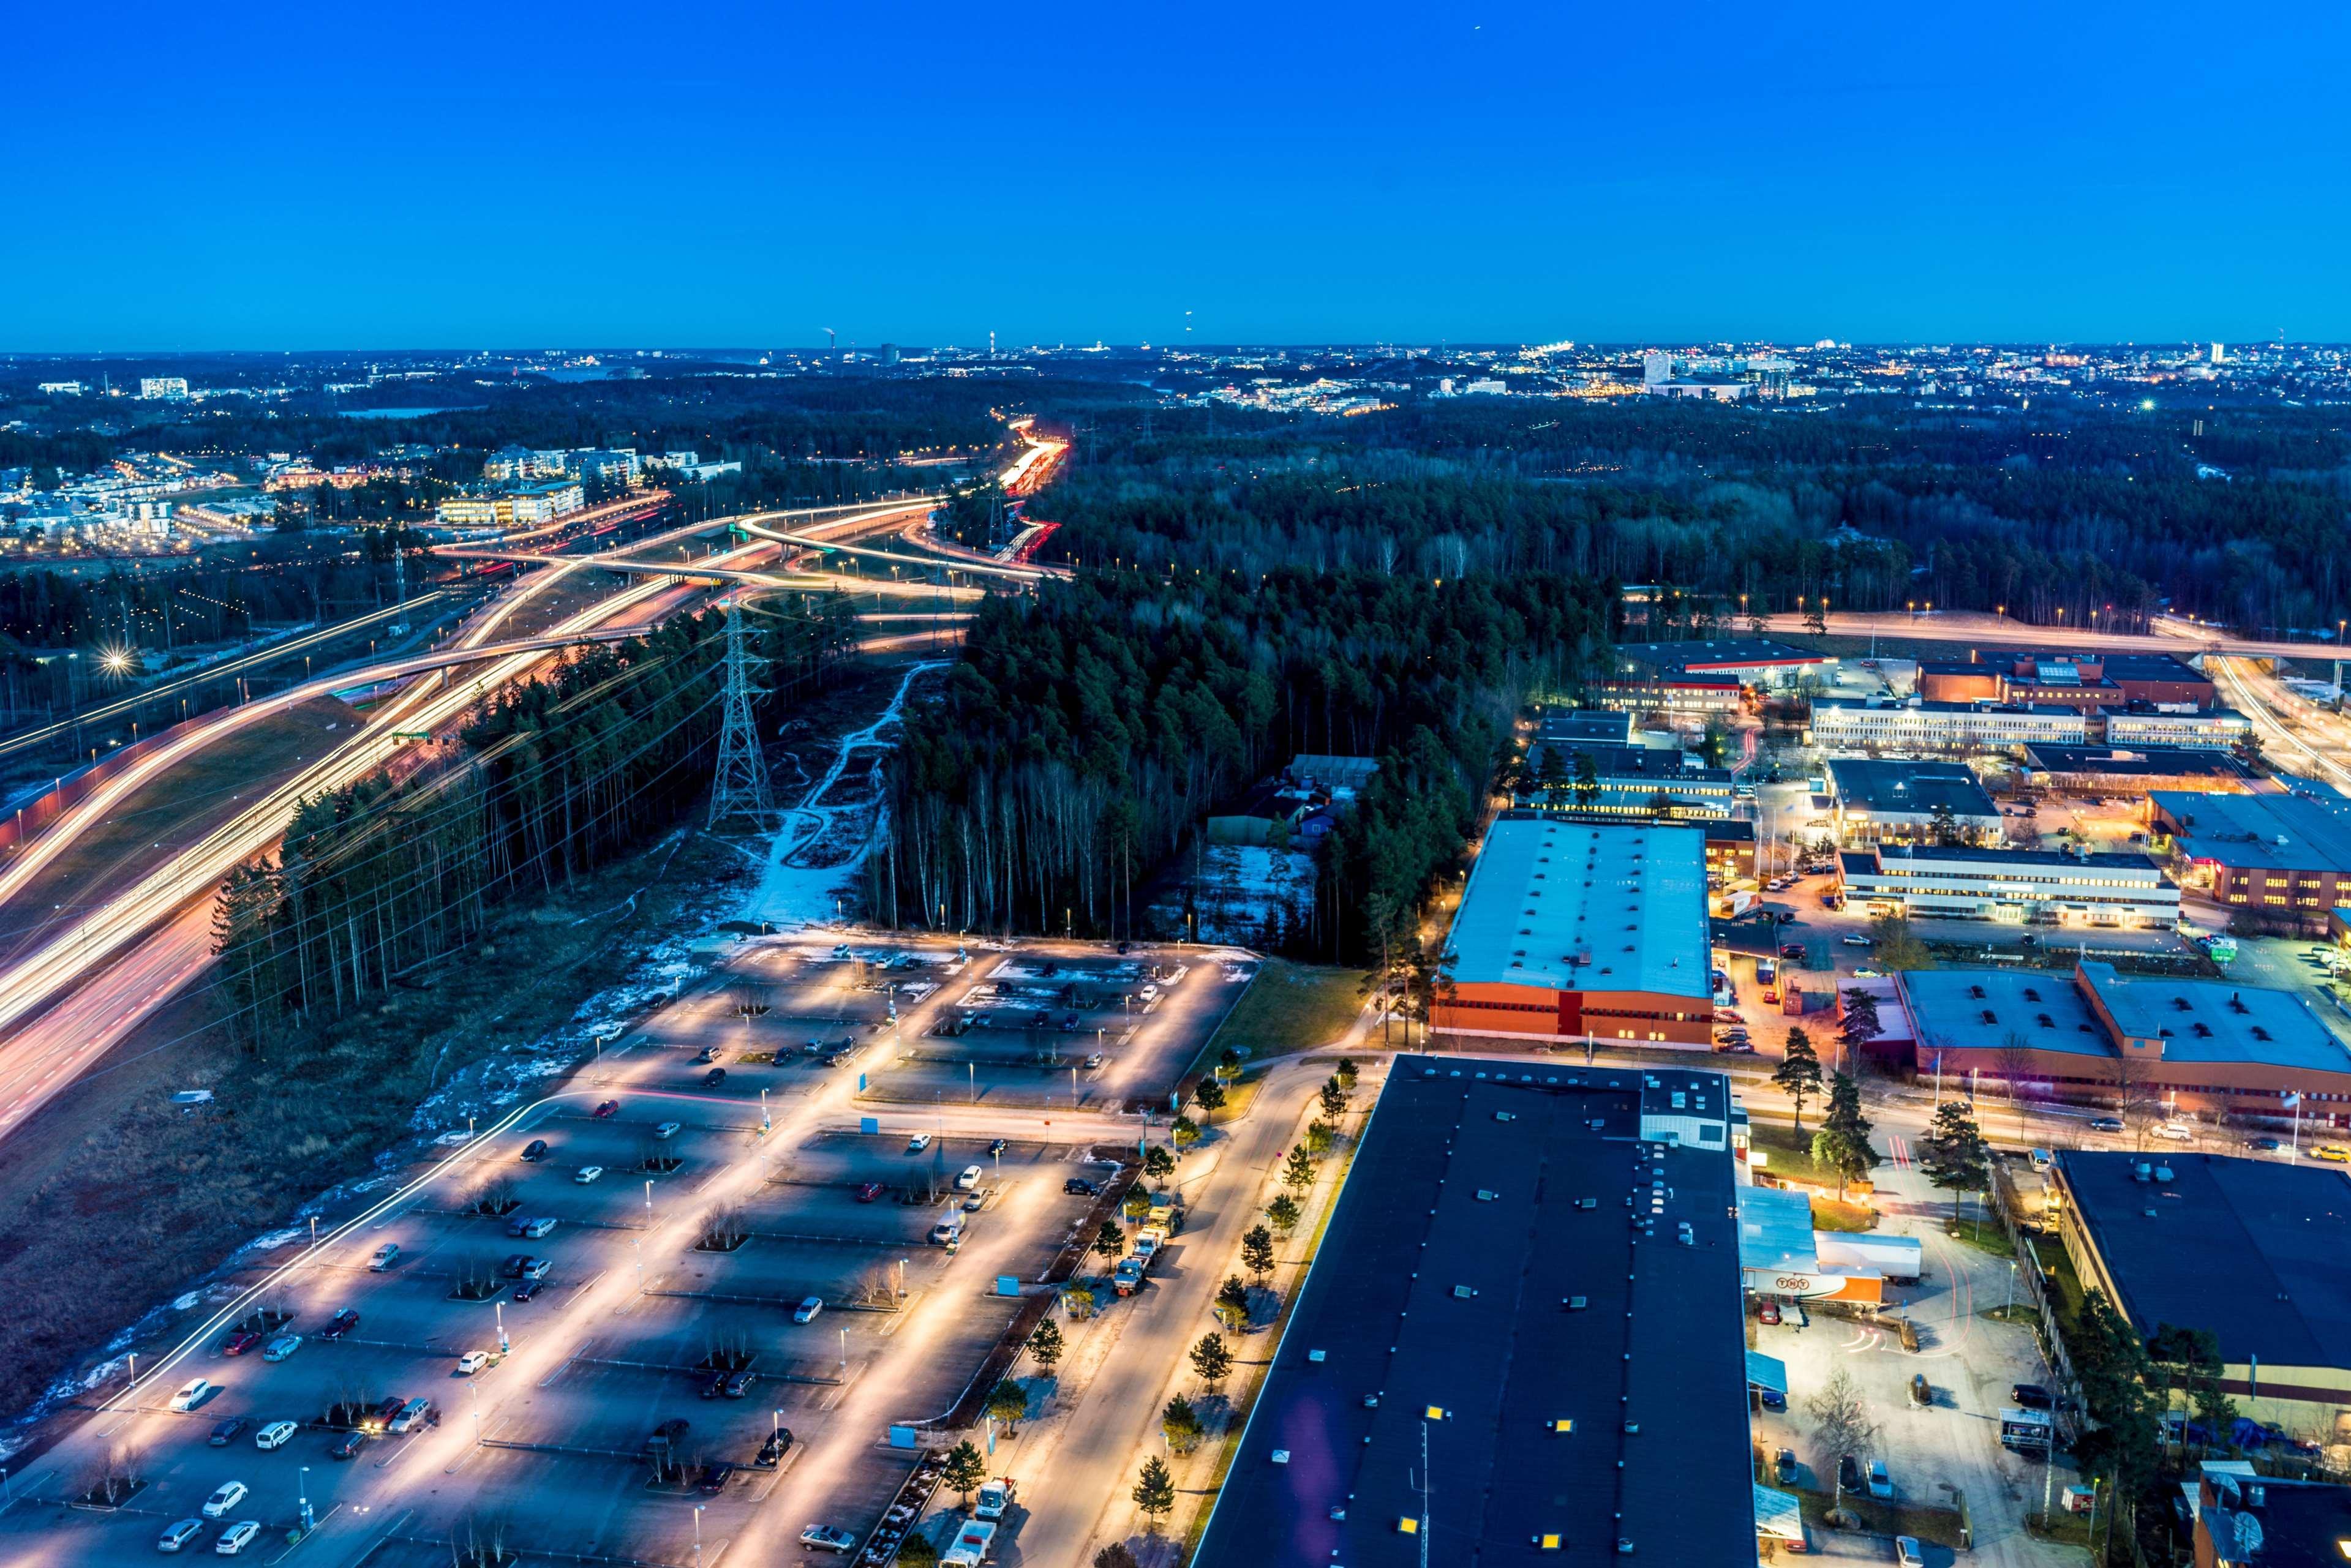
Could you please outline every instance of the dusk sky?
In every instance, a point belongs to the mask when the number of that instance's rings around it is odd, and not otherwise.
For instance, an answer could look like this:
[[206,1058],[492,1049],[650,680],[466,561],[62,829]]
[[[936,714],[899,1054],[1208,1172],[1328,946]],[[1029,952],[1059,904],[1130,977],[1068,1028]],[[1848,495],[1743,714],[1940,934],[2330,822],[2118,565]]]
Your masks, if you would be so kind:
[[1264,342],[1488,340],[2351,339],[2351,119],[2342,108],[2351,11],[2339,5],[616,5],[588,0],[559,6],[22,5],[11,11],[6,142],[11,237],[0,249],[0,350],[663,345],[771,348],[858,342]]

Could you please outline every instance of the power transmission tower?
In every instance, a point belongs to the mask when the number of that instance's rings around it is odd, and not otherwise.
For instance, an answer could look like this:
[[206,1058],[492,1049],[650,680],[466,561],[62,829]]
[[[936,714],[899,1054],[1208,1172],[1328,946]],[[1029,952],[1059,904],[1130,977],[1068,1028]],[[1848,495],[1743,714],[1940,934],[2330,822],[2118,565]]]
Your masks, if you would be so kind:
[[754,688],[749,678],[752,666],[764,662],[748,653],[739,608],[730,601],[727,610],[724,716],[708,823],[712,830],[729,816],[747,815],[761,821],[773,814],[768,775],[759,747],[753,711]]

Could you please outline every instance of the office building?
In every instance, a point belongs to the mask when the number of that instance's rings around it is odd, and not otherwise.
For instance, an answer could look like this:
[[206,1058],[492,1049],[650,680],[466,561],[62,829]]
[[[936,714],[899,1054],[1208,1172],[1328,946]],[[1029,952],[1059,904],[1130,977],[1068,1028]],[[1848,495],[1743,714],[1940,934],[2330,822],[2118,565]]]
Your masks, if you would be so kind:
[[2172,854],[2176,874],[2185,885],[2205,891],[2236,915],[2270,926],[2315,935],[2323,931],[2327,911],[2351,902],[2351,801],[2334,805],[2302,794],[2220,794],[2157,789],[2150,796],[2150,823],[2158,849]]
[[189,388],[186,380],[181,377],[141,377],[140,397],[143,400],[183,400],[189,396]]
[[1904,971],[1893,977],[1913,1026],[1916,1069],[2014,1086],[2022,1096],[2110,1106],[2123,1101],[2183,1112],[2216,1112],[2275,1120],[2291,1114],[2282,1095],[2298,1092],[2304,1122],[2335,1122],[2351,1113],[2351,1052],[2300,996],[2237,983],[2146,976],[2122,977],[2107,963],[2081,959],[2071,973],[2009,967]]
[[1848,844],[1921,841],[1956,835],[1996,842],[2002,837],[2002,820],[1995,804],[1970,769],[1959,763],[1841,758],[1827,763],[1826,775],[1833,820],[1839,841]]
[[[2083,1286],[2102,1291],[2142,1335],[2151,1336],[2165,1325],[2212,1333],[2222,1365],[2219,1385],[2245,1416],[2305,1440],[2331,1445],[2351,1443],[2351,1178],[2341,1167],[2168,1150],[2139,1154],[2060,1151],[2051,1174],[2063,1243]],[[2351,1490],[2328,1486],[2336,1518],[2351,1518]],[[2320,1557],[2229,1558],[2236,1563],[2317,1563]]]
[[1588,745],[1623,747],[1632,743],[1631,716],[1622,710],[1545,708],[1538,720],[1537,741],[1565,746]]
[[1698,828],[1590,823],[1544,817],[1507,816],[1495,821],[1479,849],[1447,940],[1449,989],[1434,1008],[1433,1027],[1461,1033],[1544,1040],[1589,1039],[1711,1047],[1712,1001],[1705,835]]
[[2194,709],[2212,706],[2217,700],[2216,686],[2199,671],[2174,655],[2138,653],[2066,653],[2032,650],[1984,649],[1969,661],[1928,661],[1919,664],[1918,695],[1928,701],[2064,706],[2083,710],[2138,704]]
[[2065,707],[2010,706],[1985,702],[1929,701],[1915,697],[1897,702],[1818,698],[1813,703],[1809,725],[1811,743],[1825,749],[1863,749],[1922,753],[1970,753],[2007,750],[2036,744],[2082,745],[2089,738],[2089,723],[2084,713]]
[[1732,1105],[1727,1080],[1712,1071],[1600,1070],[1407,1054],[1396,1060],[1207,1523],[1196,1563],[1205,1568],[1417,1568],[1426,1561],[1723,1564],[1754,1561],[1760,1514],[1745,1406],[1750,1364],[1742,1330]]
[[2136,749],[2037,745],[2026,747],[2019,778],[2030,789],[2093,795],[2112,794],[2142,798],[2157,789],[2197,792],[2244,792],[2251,785],[2251,775],[2241,763],[2227,751],[2189,747],[2144,747]]
[[2231,747],[2242,744],[2252,732],[2249,718],[2232,709],[2220,708],[2200,711],[2172,711],[2151,708],[2104,709],[2101,717],[2103,737],[2110,745],[2129,747],[2158,746]]
[[2180,892],[2158,864],[2142,855],[2111,854],[2081,856],[2066,852],[1907,844],[1879,844],[1840,853],[1839,884],[1845,896],[1873,915],[1980,919],[2010,924],[2052,923],[2094,926],[2169,928],[2179,921]]
[[[1728,818],[1735,802],[1735,781],[1729,770],[1696,765],[1695,759],[1678,750],[1544,740],[1530,750],[1526,773],[1514,796],[1520,808],[1604,817]],[[1592,777],[1581,778],[1588,763]]]

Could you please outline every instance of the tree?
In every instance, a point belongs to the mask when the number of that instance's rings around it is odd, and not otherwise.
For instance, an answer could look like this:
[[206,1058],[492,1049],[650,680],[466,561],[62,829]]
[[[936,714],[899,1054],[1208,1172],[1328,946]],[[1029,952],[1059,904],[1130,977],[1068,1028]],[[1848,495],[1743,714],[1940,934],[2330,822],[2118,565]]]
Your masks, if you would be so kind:
[[1826,635],[1825,615],[1827,608],[1826,601],[1823,600],[1811,602],[1804,608],[1803,619],[1807,629],[1816,635]]
[[1328,1154],[1335,1144],[1335,1128],[1320,1119],[1310,1124],[1307,1133],[1305,1147],[1310,1154],[1317,1156]]
[[970,1493],[986,1479],[987,1469],[985,1459],[977,1447],[967,1438],[951,1448],[946,1456],[942,1474],[944,1482],[960,1494],[965,1501],[968,1502]]
[[1162,1182],[1175,1172],[1176,1166],[1176,1156],[1165,1146],[1153,1145],[1145,1152],[1143,1161],[1143,1167],[1145,1177],[1155,1182]]
[[1843,1201],[1848,1183],[1865,1178],[1877,1162],[1877,1154],[1867,1140],[1873,1124],[1861,1114],[1858,1083],[1842,1071],[1833,1076],[1823,1124],[1812,1141],[1814,1161],[1837,1175],[1839,1200]]
[[1343,1091],[1352,1094],[1357,1087],[1360,1075],[1356,1062],[1351,1058],[1343,1058],[1339,1062],[1335,1074]]
[[1319,1090],[1319,1101],[1324,1118],[1334,1121],[1347,1109],[1347,1096],[1334,1073]]
[[1150,1194],[1139,1188],[1130,1190],[1121,1206],[1123,1216],[1130,1221],[1139,1221],[1147,1216],[1152,1206],[1152,1198]]
[[1152,1533],[1156,1534],[1159,1517],[1172,1510],[1176,1500],[1176,1491],[1171,1474],[1163,1460],[1158,1456],[1147,1456],[1141,1468],[1136,1483],[1131,1494],[1138,1509],[1145,1515],[1148,1528]]
[[1114,1263],[1125,1254],[1126,1243],[1123,1232],[1114,1221],[1105,1220],[1102,1225],[1092,1244],[1092,1250],[1109,1263]]
[[1180,1393],[1170,1398],[1164,1409],[1161,1422],[1163,1436],[1172,1452],[1187,1455],[1197,1446],[1203,1432],[1202,1423],[1193,1404]]
[[1066,1341],[1056,1324],[1050,1316],[1040,1319],[1027,1343],[1027,1349],[1039,1366],[1050,1375],[1064,1352]]
[[1218,1075],[1228,1078],[1237,1077],[1239,1073],[1244,1061],[1242,1054],[1236,1047],[1228,1046],[1220,1050],[1217,1071]]
[[1017,1380],[1008,1378],[998,1382],[988,1395],[986,1410],[992,1416],[1007,1424],[1008,1435],[1017,1437],[1017,1424],[1026,1414],[1028,1400],[1027,1392]]
[[1246,1285],[1238,1275],[1230,1277],[1219,1289],[1216,1300],[1216,1315],[1230,1329],[1237,1331],[1247,1324],[1249,1314],[1249,1293]]
[[1870,928],[1875,963],[1883,969],[1909,971],[1933,969],[1938,963],[1922,940],[1916,936],[1907,917],[1900,915],[1886,915],[1873,919]]
[[1834,1466],[1838,1457],[1848,1454],[1859,1457],[1868,1451],[1876,1440],[1878,1428],[1869,1413],[1870,1408],[1847,1368],[1838,1364],[1805,1403],[1806,1412],[1812,1416],[1823,1469]]
[[896,1561],[906,1568],[934,1568],[939,1559],[939,1551],[926,1537],[909,1533],[899,1546]]
[[1296,1199],[1287,1193],[1278,1195],[1267,1204],[1265,1211],[1267,1218],[1280,1234],[1287,1236],[1294,1230],[1301,1217],[1301,1208]]
[[1187,1117],[1179,1114],[1171,1124],[1170,1133],[1171,1143],[1179,1153],[1197,1143],[1201,1135],[1201,1130],[1198,1124]]
[[1197,1084],[1194,1095],[1195,1103],[1200,1107],[1204,1124],[1212,1121],[1214,1113],[1224,1107],[1228,1102],[1228,1091],[1212,1076]]
[[1844,1017],[1839,1027],[1844,1048],[1842,1060],[1848,1061],[1868,1042],[1883,1033],[1883,1026],[1878,1015],[1874,994],[1861,988],[1854,986],[1844,993]]
[[1245,1266],[1261,1281],[1273,1270],[1276,1260],[1273,1235],[1263,1224],[1250,1228],[1242,1238],[1242,1256]]
[[2238,1407],[2220,1387],[2220,1379],[2225,1366],[2219,1354],[2216,1335],[2210,1330],[2185,1330],[2163,1322],[2147,1343],[2147,1354],[2161,1389],[2166,1414],[2169,1414],[2173,1391],[2186,1396],[2189,1415],[2215,1438],[2224,1441],[2238,1415]]
[[1985,1190],[1990,1181],[1990,1151],[1978,1127],[1970,1103],[1956,1098],[1945,1101],[1937,1110],[1929,1129],[1917,1142],[1918,1163],[1932,1185],[1964,1193]]
[[1131,1549],[1122,1542],[1113,1542],[1100,1549],[1093,1558],[1092,1568],[1139,1568],[1138,1562]]
[[1207,1385],[1214,1387],[1230,1375],[1234,1358],[1222,1334],[1212,1332],[1201,1337],[1191,1350],[1189,1359],[1194,1369]]
[[1294,1145],[1285,1161],[1281,1176],[1283,1185],[1302,1192],[1313,1185],[1316,1174],[1312,1159],[1303,1145]]
[[1073,1284],[1062,1290],[1061,1300],[1065,1309],[1072,1319],[1080,1320],[1090,1319],[1097,1309],[1098,1301],[1093,1289],[1083,1285]]
[[1791,1096],[1794,1105],[1794,1132],[1802,1136],[1801,1119],[1805,1099],[1817,1095],[1822,1088],[1821,1066],[1815,1050],[1806,1031],[1799,1026],[1789,1029],[1783,1059],[1773,1072],[1771,1082]]
[[1596,800],[1600,787],[1598,768],[1595,758],[1588,751],[1579,751],[1576,755],[1574,779],[1574,791],[1579,807],[1588,810]]

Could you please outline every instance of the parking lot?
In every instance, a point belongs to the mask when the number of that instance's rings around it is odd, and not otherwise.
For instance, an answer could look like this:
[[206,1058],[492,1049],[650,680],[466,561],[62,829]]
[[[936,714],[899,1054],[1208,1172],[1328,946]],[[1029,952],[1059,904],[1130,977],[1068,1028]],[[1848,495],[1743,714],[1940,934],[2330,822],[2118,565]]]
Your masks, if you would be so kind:
[[[841,956],[833,944],[747,943],[726,968],[629,1029],[548,1099],[400,1174],[379,1207],[328,1218],[314,1253],[304,1237],[257,1257],[246,1280],[269,1283],[232,1304],[166,1365],[141,1364],[137,1387],[11,1481],[15,1501],[0,1518],[0,1557],[99,1563],[151,1559],[159,1533],[233,1479],[248,1493],[189,1546],[201,1552],[238,1519],[264,1526],[250,1552],[275,1558],[306,1503],[321,1522],[304,1561],[439,1566],[479,1545],[606,1560],[685,1564],[736,1542],[748,1556],[792,1547],[803,1524],[825,1521],[863,1536],[887,1507],[918,1456],[884,1444],[886,1427],[940,1418],[963,1396],[1032,1291],[1099,1224],[1106,1201],[1064,1183],[1113,1176],[1138,1125],[1128,1102],[1161,1098],[1239,991],[1223,963],[1070,947],[1052,959],[944,945]],[[1075,1107],[1022,1057],[1027,987],[1081,988],[1074,1009],[1102,1030]],[[924,1031],[951,1009],[1004,1017],[940,1039]],[[256,1448],[255,1434],[279,1421],[296,1425],[281,1447]],[[185,1412],[170,1408],[174,1393],[198,1376],[209,1385]],[[386,1415],[419,1401],[407,1431],[386,1430]],[[284,1335],[301,1337],[279,1360],[263,1354]],[[213,1307],[190,1303],[191,1332]]]

